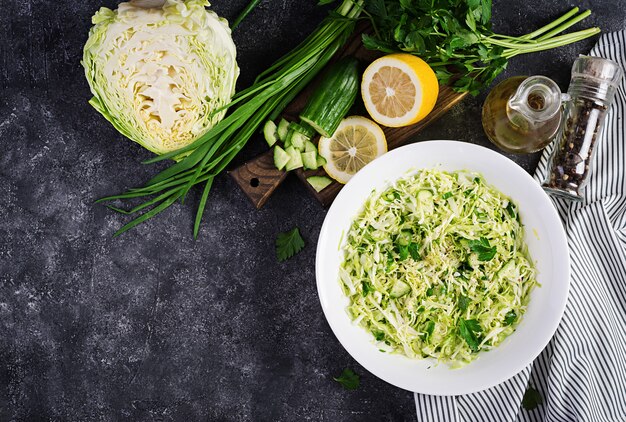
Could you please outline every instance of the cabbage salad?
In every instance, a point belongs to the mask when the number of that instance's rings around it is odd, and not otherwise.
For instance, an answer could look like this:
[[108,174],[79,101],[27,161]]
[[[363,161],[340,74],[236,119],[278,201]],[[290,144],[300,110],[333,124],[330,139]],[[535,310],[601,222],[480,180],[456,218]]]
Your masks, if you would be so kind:
[[516,205],[502,193],[486,184],[480,174],[465,172],[446,172],[429,169],[401,179],[381,193],[373,192],[349,229],[344,249],[344,259],[340,268],[340,283],[350,302],[347,310],[353,321],[371,332],[381,351],[400,353],[412,358],[433,358],[456,367],[472,361],[480,351],[492,349],[514,331],[526,309],[531,290],[537,284],[536,273],[525,245],[523,228]]

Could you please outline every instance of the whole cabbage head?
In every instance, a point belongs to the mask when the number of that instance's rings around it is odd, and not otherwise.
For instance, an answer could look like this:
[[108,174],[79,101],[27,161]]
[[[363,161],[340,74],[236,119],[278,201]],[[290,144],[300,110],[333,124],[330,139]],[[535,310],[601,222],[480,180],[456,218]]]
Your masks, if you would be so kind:
[[145,8],[129,3],[121,3],[115,11],[103,7],[92,18],[93,25],[85,46],[82,62],[93,97],[89,102],[121,133],[149,150],[159,154],[176,150],[191,143],[223,118],[225,111],[212,113],[218,108],[228,103],[234,93],[239,70],[236,60],[236,50],[227,21],[205,7],[211,6],[207,0],[166,0],[160,8]]

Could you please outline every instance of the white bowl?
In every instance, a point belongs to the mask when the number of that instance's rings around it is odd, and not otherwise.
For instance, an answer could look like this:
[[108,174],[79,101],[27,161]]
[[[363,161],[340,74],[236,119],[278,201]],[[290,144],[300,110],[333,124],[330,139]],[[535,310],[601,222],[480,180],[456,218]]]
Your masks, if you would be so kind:
[[[570,265],[566,237],[559,217],[549,198],[531,176],[511,160],[484,147],[455,141],[426,141],[393,150],[367,165],[342,189],[327,214],[319,236],[316,260],[316,273],[318,293],[324,313],[335,335],[352,357],[373,374],[398,387],[415,392],[438,395],[455,395],[473,393],[496,385],[515,375],[535,359],[553,336],[563,314],[568,294]],[[446,171],[467,170],[481,173],[488,183],[513,199],[519,206],[521,220],[525,227],[525,240],[537,269],[540,286],[533,288],[528,308],[515,332],[493,350],[481,353],[475,361],[459,369],[452,369],[445,364],[436,365],[434,359],[416,360],[400,355],[380,352],[366,330],[352,323],[345,310],[349,300],[342,292],[338,279],[338,270],[343,257],[341,250],[351,223],[373,190],[385,188],[395,180],[421,168],[435,168]]]

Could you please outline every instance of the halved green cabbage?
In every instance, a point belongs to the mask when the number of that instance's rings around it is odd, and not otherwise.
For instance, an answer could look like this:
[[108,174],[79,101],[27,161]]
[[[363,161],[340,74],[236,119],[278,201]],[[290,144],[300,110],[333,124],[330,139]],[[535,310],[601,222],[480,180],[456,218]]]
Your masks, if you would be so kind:
[[158,154],[173,151],[191,143],[223,118],[225,111],[212,115],[213,111],[229,102],[234,92],[239,70],[236,60],[236,50],[227,21],[205,7],[211,5],[205,0],[166,0],[161,9],[140,8],[130,3],[121,3],[116,11],[103,7],[92,18],[93,25],[85,46],[82,64],[93,95],[90,103],[125,136]]

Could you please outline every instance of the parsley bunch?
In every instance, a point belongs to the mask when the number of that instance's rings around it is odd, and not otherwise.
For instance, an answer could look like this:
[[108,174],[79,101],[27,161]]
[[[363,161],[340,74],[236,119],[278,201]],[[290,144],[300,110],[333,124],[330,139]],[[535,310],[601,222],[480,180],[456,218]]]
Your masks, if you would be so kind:
[[496,34],[491,30],[491,0],[365,0],[365,12],[371,21],[374,31],[372,35],[363,35],[363,43],[368,49],[377,50],[387,53],[400,52],[411,53],[423,59],[434,69],[440,83],[449,84],[458,92],[468,92],[475,95],[505,69],[509,59],[517,55],[551,49],[579,41],[599,33],[599,28],[592,28],[563,35],[559,34],[591,14],[589,10],[579,14],[579,9],[575,8],[553,22],[524,36],[511,36]]

